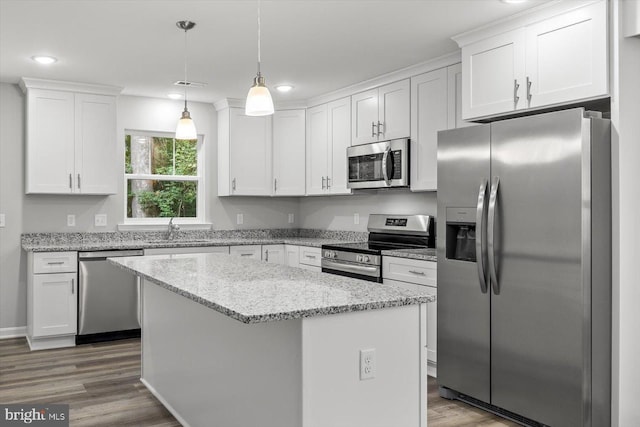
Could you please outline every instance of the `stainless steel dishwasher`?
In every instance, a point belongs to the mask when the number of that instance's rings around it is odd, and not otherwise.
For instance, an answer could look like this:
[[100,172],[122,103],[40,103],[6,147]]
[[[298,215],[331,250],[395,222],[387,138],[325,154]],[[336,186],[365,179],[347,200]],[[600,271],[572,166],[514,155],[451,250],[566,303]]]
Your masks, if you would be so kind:
[[143,249],[121,250],[82,252],[78,253],[79,288],[78,293],[78,334],[76,338],[76,344],[116,339],[140,335],[140,298],[139,281],[136,276],[110,264],[106,259],[112,257],[143,256]]

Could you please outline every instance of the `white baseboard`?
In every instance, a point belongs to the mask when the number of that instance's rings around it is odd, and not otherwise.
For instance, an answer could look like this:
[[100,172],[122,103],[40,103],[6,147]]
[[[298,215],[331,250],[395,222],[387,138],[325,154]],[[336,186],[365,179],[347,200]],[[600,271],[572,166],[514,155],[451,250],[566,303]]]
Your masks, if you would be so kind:
[[149,384],[144,378],[140,378],[140,380],[156,399],[162,403],[165,408],[170,412],[183,427],[191,427],[174,408],[156,391],[154,387]]
[[27,330],[26,326],[21,326],[23,327],[16,327],[0,328],[0,339],[5,339],[21,337],[25,337],[27,332]]

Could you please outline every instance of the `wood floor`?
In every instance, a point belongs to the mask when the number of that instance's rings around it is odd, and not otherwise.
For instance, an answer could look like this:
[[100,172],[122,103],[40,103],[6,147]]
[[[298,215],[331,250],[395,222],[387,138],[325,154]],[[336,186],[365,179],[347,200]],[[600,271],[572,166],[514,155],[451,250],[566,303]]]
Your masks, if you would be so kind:
[[[4,404],[13,403],[64,403],[70,405],[70,426],[181,426],[172,416],[147,390],[140,382],[140,339],[131,339],[104,343],[83,345],[72,348],[31,352],[24,338],[0,340],[0,402]],[[460,402],[441,399],[438,395],[436,381],[430,377],[428,401],[428,427],[515,426],[517,425]]]

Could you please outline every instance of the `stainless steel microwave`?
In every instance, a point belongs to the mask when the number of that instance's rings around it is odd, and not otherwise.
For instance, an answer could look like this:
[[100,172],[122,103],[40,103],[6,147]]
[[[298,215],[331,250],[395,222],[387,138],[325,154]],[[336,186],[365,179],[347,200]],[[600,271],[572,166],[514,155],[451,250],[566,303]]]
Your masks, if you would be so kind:
[[409,187],[409,139],[406,138],[354,146],[347,148],[348,178],[347,187],[353,189],[364,189],[398,187]]

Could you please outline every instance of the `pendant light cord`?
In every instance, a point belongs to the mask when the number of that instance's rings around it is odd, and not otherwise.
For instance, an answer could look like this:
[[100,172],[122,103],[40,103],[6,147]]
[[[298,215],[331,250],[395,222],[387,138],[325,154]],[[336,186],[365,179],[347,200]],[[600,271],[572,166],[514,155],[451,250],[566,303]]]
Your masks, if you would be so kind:
[[185,46],[184,51],[184,69],[185,73],[184,82],[184,87],[185,95],[184,93],[185,103],[185,111],[187,111],[187,85],[188,87],[187,77],[187,29],[185,29],[185,37],[184,42]]
[[260,74],[261,54],[261,6],[261,2],[262,1],[258,0],[258,13],[257,17],[258,37],[258,77],[260,77],[261,73]]

